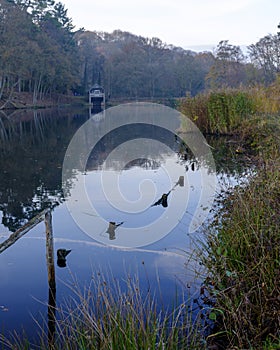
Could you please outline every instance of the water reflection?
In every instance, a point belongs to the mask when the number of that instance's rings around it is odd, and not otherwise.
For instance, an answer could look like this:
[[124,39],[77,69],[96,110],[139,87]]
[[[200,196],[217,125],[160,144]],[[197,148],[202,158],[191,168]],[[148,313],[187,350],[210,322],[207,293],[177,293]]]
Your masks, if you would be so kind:
[[249,156],[245,153],[240,153],[236,152],[238,145],[237,141],[233,140],[232,137],[224,136],[217,136],[207,135],[207,142],[210,144],[215,161],[216,167],[216,171],[218,176],[229,176],[237,178],[244,175],[249,170],[254,167],[253,162]]
[[56,319],[56,280],[54,258],[54,242],[52,220],[52,215],[50,210],[48,210],[45,215],[45,220],[46,242],[46,262],[48,274],[48,334],[48,339],[49,347],[52,347],[55,341]]
[[61,248],[57,250],[57,266],[61,267],[62,268],[66,267],[66,258],[69,253],[70,255],[71,250],[63,249],[62,250]]
[[[172,230],[184,215],[186,210],[197,220],[189,221],[188,226],[197,227],[202,220],[203,216],[202,208],[206,204],[201,202],[201,198],[209,200],[208,208],[213,197],[210,192],[214,193],[215,181],[215,168],[206,163],[211,164],[208,147],[202,147],[199,142],[197,131],[190,130],[186,137],[190,144],[174,134],[181,124],[178,113],[163,121],[162,113],[166,113],[165,108],[151,106],[146,104],[131,104],[123,109],[119,108],[107,111],[104,119],[99,120],[98,126],[92,118],[79,131],[71,141],[65,157],[63,179],[66,188],[70,190],[67,206],[75,221],[86,234],[102,243],[108,243],[103,234],[108,222],[125,222],[114,237],[114,244],[127,247],[153,243]],[[182,185],[178,190],[174,191],[174,185],[180,176],[186,177],[186,182],[196,182],[192,186],[200,195],[190,193],[188,186],[184,189]],[[152,206],[166,208],[166,213],[162,214],[155,210],[147,210]],[[193,169],[193,181],[191,175],[186,173],[187,168]],[[197,203],[192,208],[188,208],[193,200]],[[163,218],[162,224],[156,217]],[[155,221],[161,225],[155,228]],[[193,165],[195,161],[197,165],[195,170]],[[203,179],[212,177],[207,182]],[[151,237],[146,242],[144,237]],[[193,213],[196,207],[198,212]],[[193,152],[197,153],[196,158]]]
[[[2,171],[0,173],[0,191],[1,195],[0,206],[2,213],[2,224],[13,232],[45,208],[54,207],[63,202],[64,196],[61,187],[61,170],[66,149],[70,140],[78,128],[88,119],[89,115],[83,111],[51,110],[44,111],[38,110],[37,111],[11,112],[7,115],[1,110],[0,117],[0,163]],[[87,165],[87,171],[103,168],[106,159],[105,167],[110,168],[128,170],[137,165],[148,170],[155,170],[160,168],[163,159],[162,155],[151,150],[150,157],[142,157],[126,163],[125,159],[117,165],[115,160],[106,160],[109,154],[120,144],[129,139],[140,137],[144,135],[160,141],[168,142],[169,147],[178,153],[178,162],[184,163],[186,171],[194,171],[203,164],[203,159],[196,163],[190,151],[183,140],[184,134],[180,138],[169,135],[164,130],[160,133],[152,127],[147,130],[147,126],[140,126],[136,129],[124,128],[115,131],[102,138],[89,157]],[[214,148],[213,154],[216,159],[217,172],[233,175],[243,173],[248,166],[247,161],[242,162],[240,155],[235,155],[235,149],[222,138],[208,141]],[[97,134],[105,120],[95,121]]]
[[106,232],[107,233],[109,234],[109,239],[111,240],[115,240],[116,238],[116,231],[117,227],[121,226],[124,222],[118,223],[118,224],[114,222],[109,222],[109,224],[108,228]]
[[180,176],[178,180],[171,190],[167,193],[164,193],[159,200],[158,200],[151,206],[156,206],[161,205],[165,208],[168,207],[168,197],[171,192],[175,190],[176,186],[184,187],[184,176]]
[[171,189],[168,193],[164,193],[159,200],[158,200],[153,204],[151,205],[154,206],[163,205],[161,206],[165,208],[168,207],[168,203],[167,200],[169,195],[171,191]]
[[[105,115],[97,117],[86,111],[51,110],[53,111],[33,111],[6,115],[2,113],[0,119],[0,217],[2,221],[0,227],[0,239],[6,239],[10,232],[14,232],[45,208],[51,208],[53,212],[54,235],[52,248],[56,253],[56,283],[50,283],[46,277],[46,244],[45,230],[39,225],[0,255],[1,289],[1,304],[6,312],[0,310],[1,329],[6,331],[14,328],[21,329],[21,325],[25,325],[32,336],[35,326],[30,314],[39,318],[39,315],[48,313],[49,339],[52,343],[55,329],[55,310],[70,292],[65,283],[74,275],[78,276],[79,282],[90,284],[92,270],[96,271],[106,265],[116,279],[123,280],[125,275],[123,265],[131,275],[138,269],[142,285],[156,288],[158,273],[161,277],[162,290],[157,293],[166,303],[173,301],[175,286],[174,275],[183,283],[194,285],[196,265],[192,262],[188,264],[188,270],[184,268],[185,257],[174,253],[175,249],[184,249],[190,242],[186,229],[201,192],[200,173],[202,169],[211,172],[205,159],[195,159],[192,152],[187,146],[185,135],[175,136],[163,129],[141,125],[119,128],[102,137],[89,156],[86,168],[82,173],[75,169],[68,174],[67,185],[68,193],[63,193],[61,179],[63,159],[69,142],[79,127],[89,118],[97,135],[101,133],[106,121]],[[181,220],[171,234],[145,248],[128,250],[123,248],[105,247],[88,237],[77,227],[66,207],[65,202],[71,194],[71,190],[78,178],[85,182],[91,202],[96,206],[99,215],[104,218],[104,225],[99,225],[97,217],[93,216],[80,206],[80,217],[105,244],[118,241],[125,246],[132,240],[140,240],[144,236],[158,235],[152,230],[144,230],[137,237],[133,237],[134,228],[144,224],[150,224],[159,214],[164,216],[166,224],[170,217],[165,216],[168,210],[170,216],[177,214],[177,206],[185,202],[187,196],[189,204]],[[242,174],[247,166],[246,162],[241,163],[234,152],[228,151],[225,140],[212,142],[207,140],[214,149],[218,174],[233,175]],[[139,203],[139,213],[134,206],[134,213],[125,214],[118,209],[122,205],[108,206],[106,196],[112,199],[112,204],[119,197],[116,193],[117,188],[112,186],[117,178],[121,189],[130,202],[135,204]],[[139,155],[132,160],[129,153],[122,152],[121,145],[130,140],[135,140],[130,151]],[[155,141],[145,144],[143,138]],[[99,186],[101,180],[107,185],[103,188]],[[75,201],[80,205],[78,192]],[[166,177],[166,168],[171,175]],[[158,190],[153,190],[156,183]],[[163,149],[161,143],[167,145]],[[120,152],[114,153],[117,148]]]
[[95,118],[97,120],[99,119],[101,115],[98,113],[102,112],[102,106],[100,105],[91,105],[89,108],[89,114],[90,118]]
[[[106,122],[105,114],[94,115],[92,110],[88,112],[60,110],[50,110],[42,111],[36,111],[6,114],[1,110],[0,125],[0,164],[2,170],[0,174],[0,209],[2,216],[2,225],[14,232],[43,209],[56,207],[64,201],[67,196],[61,189],[61,174],[64,155],[70,140],[80,126],[90,117],[94,125],[96,135],[101,134]],[[142,178],[150,178],[153,182],[158,181],[157,177],[150,176],[149,172],[154,171],[159,173],[166,164],[171,151],[178,156],[169,167],[178,166],[184,166],[179,170],[189,175],[180,175],[182,184],[185,180],[188,186],[187,190],[194,189],[189,171],[193,172],[196,178],[199,176],[199,170],[203,167],[211,172],[206,159],[195,159],[192,153],[184,139],[191,139],[192,135],[175,135],[166,129],[144,124],[122,126],[116,129],[102,137],[89,155],[84,174],[90,174],[90,178],[95,181],[99,171],[107,171],[109,182],[121,172],[123,178],[137,177],[134,170],[140,169],[144,171]],[[242,174],[248,166],[226,140],[220,138],[207,140],[212,146],[218,173],[230,175]],[[168,189],[168,183],[149,206],[168,207],[173,190],[171,183]],[[132,161],[130,154],[114,151],[130,140],[135,140],[130,147],[131,154],[139,154]],[[67,184],[64,188],[69,189],[69,196],[75,179],[79,174],[74,170],[69,175]],[[132,193],[137,192],[138,183],[129,178]],[[142,142],[143,138],[154,140],[159,144]],[[107,221],[120,221],[118,216],[112,219],[109,214]],[[161,143],[166,145],[165,149],[161,148]],[[98,189],[93,190],[98,193]]]
[[1,114],[0,121],[0,164],[1,168],[0,177],[0,191],[1,195],[0,204],[0,209],[2,212],[2,224],[13,232],[45,208],[52,208],[63,202],[63,193],[61,187],[61,169],[66,148],[73,135],[79,126],[87,119],[87,115],[75,114],[71,111],[50,110],[52,111],[32,111],[5,115]]
[[[38,110],[34,111],[25,111],[20,113],[12,111],[6,114],[1,110],[0,117],[0,164],[2,170],[0,174],[0,209],[2,216],[2,225],[7,227],[12,233],[45,208],[54,208],[65,201],[65,196],[61,188],[61,174],[64,155],[69,142],[76,131],[88,118],[92,119],[96,134],[100,134],[106,122],[105,114],[94,115],[95,111],[90,110],[89,112],[60,110]],[[174,162],[178,165],[183,165],[185,175],[192,171],[196,176],[200,175],[197,171],[204,167],[209,171],[211,171],[207,164],[207,159],[194,159],[193,154],[184,139],[191,139],[192,135],[180,134],[180,137],[171,133],[166,129],[144,124],[140,124],[132,126],[128,125],[116,129],[102,137],[89,156],[84,174],[97,174],[98,170],[115,172],[116,176],[120,171],[125,178],[124,172],[136,177],[133,172],[137,167],[145,171],[146,176],[151,170],[160,172],[169,156],[170,150],[178,155]],[[223,138],[213,139],[207,140],[212,146],[218,173],[232,175],[242,174],[248,166],[246,160],[242,162],[242,156],[235,152],[236,147]],[[160,206],[167,208],[173,191],[172,184],[168,189],[167,185],[150,206]],[[129,153],[120,156],[113,151],[129,140],[140,140],[131,145],[131,153],[140,155],[131,160]],[[79,174],[74,170],[68,177],[69,182],[65,188],[69,188],[69,193],[74,180]],[[163,149],[154,143],[145,144],[142,138],[152,139],[165,144],[167,148]],[[193,185],[189,182],[191,176],[180,175],[183,182],[187,181],[190,190]],[[138,186],[136,182],[130,186]],[[157,181],[156,177],[152,181]]]

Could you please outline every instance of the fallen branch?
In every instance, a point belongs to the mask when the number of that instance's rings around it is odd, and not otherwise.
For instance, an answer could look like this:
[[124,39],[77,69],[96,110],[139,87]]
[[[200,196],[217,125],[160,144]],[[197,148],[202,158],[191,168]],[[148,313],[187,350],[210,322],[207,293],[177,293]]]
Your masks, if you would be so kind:
[[0,254],[13,244],[24,235],[39,223],[44,220],[44,217],[46,213],[47,213],[49,209],[44,210],[34,217],[27,223],[19,229],[10,235],[4,242],[0,244]]

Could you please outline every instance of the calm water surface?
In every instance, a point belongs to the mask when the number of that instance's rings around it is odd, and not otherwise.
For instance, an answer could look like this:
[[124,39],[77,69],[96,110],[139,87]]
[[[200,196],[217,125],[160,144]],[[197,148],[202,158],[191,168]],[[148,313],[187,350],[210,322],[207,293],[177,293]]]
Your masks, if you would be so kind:
[[[191,234],[188,229],[201,194],[201,170],[211,171],[206,164],[199,164],[191,153],[183,149],[181,142],[170,133],[150,126],[136,125],[131,129],[124,128],[116,130],[101,138],[88,159],[85,171],[70,176],[68,193],[62,190],[62,170],[64,157],[69,143],[77,130],[90,118],[97,133],[101,130],[105,118],[92,116],[86,111],[51,110],[0,115],[0,134],[0,243],[4,242],[9,236],[45,208],[52,208],[55,256],[58,249],[71,250],[66,265],[56,264],[56,297],[58,306],[73,295],[73,286],[89,286],[97,272],[122,282],[129,276],[136,276],[143,290],[153,290],[159,301],[167,307],[187,297],[197,295],[201,282],[195,271],[199,269],[198,264],[189,258],[193,250],[196,240],[202,238],[199,229]],[[6,335],[15,330],[20,332],[23,327],[27,335],[32,335],[37,328],[36,321],[42,324],[47,317],[48,287],[46,257],[45,224],[41,222],[0,255],[0,319],[1,333]],[[234,159],[233,153],[223,153],[216,161],[218,178],[235,178],[244,172],[242,166]],[[76,180],[84,181],[90,203],[96,208],[96,216],[84,208],[78,194],[71,191]],[[132,160],[120,149],[121,157],[113,152],[129,139],[137,139],[133,144],[139,155]],[[140,197],[145,204],[146,210],[127,210],[126,203],[137,203]],[[70,200],[77,203],[79,222],[74,220],[67,205]],[[163,228],[176,214],[179,218],[170,232],[162,236]],[[166,207],[161,203],[154,205],[164,193],[169,193]],[[148,225],[158,218],[162,219],[156,231]],[[117,227],[110,229],[110,222],[122,223]],[[146,138],[151,140],[147,156]],[[140,236],[137,227],[146,227]],[[224,142],[214,148],[222,148]],[[141,148],[146,149],[142,156]]]

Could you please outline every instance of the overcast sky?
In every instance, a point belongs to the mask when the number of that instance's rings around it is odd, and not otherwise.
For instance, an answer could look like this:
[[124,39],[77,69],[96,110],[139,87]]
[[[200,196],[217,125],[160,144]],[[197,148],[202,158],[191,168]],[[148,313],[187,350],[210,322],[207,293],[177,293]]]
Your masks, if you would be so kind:
[[277,26],[280,22],[280,0],[60,0],[68,11],[68,16],[73,19],[73,23],[77,29],[83,27],[87,30],[112,32],[113,30],[118,29],[146,37],[157,37],[167,44],[200,50],[207,45],[209,49],[213,48],[222,40],[229,40],[230,44],[245,46],[256,42],[261,38],[270,33],[275,34],[277,30]]

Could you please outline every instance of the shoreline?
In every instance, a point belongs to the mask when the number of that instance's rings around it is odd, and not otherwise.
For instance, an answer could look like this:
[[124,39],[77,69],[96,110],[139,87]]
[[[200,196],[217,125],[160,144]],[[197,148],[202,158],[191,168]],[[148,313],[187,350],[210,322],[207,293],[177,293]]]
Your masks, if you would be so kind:
[[58,107],[63,107],[68,105],[72,105],[81,106],[86,105],[86,100],[84,96],[64,95],[56,94],[52,97],[47,97],[42,99],[38,99],[35,103],[33,100],[33,93],[20,92],[22,93],[14,93],[12,97],[7,99],[0,99],[0,111],[15,110],[23,110],[42,109]]

